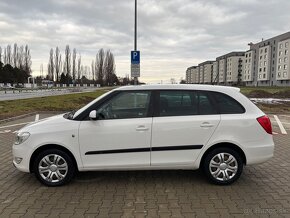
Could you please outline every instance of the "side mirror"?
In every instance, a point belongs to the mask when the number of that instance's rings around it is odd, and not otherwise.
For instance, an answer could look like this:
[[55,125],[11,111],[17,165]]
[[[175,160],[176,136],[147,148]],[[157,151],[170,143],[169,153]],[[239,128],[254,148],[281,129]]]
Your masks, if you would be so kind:
[[96,110],[92,110],[89,115],[89,118],[93,120],[97,120],[97,111]]

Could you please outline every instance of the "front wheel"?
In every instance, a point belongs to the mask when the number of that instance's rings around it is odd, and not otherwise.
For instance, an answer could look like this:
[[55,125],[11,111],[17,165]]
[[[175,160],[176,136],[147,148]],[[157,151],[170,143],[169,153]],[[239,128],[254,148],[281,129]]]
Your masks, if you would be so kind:
[[59,186],[69,182],[73,178],[75,171],[75,167],[72,159],[68,154],[63,151],[56,149],[50,149],[42,152],[36,157],[34,164],[34,172],[36,176],[37,179],[42,183],[48,186]]
[[205,157],[203,165],[203,169],[206,175],[209,179],[211,181],[216,184],[223,185],[227,185],[232,183],[236,181],[240,176],[242,172],[243,168],[243,162],[241,156],[235,150],[228,148],[217,148],[212,151]]

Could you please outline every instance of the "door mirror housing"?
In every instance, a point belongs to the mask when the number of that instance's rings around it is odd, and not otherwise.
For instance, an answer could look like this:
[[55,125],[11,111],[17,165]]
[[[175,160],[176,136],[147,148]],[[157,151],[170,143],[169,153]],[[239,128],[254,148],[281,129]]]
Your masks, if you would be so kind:
[[96,110],[92,110],[89,115],[89,118],[92,120],[97,120],[97,111]]

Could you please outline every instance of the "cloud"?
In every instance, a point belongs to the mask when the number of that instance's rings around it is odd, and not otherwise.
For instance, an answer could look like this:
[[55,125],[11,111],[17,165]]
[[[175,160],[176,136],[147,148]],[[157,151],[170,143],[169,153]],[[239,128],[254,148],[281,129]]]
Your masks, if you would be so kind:
[[[289,25],[290,15],[288,11],[290,4],[289,0],[269,0],[265,1],[259,0],[138,0],[138,48],[141,52],[141,81],[169,81],[172,76],[178,80],[185,75],[185,71],[187,67],[206,60],[211,60],[225,53],[235,50],[248,50],[247,43],[261,40],[289,31]],[[115,54],[117,74],[123,76],[130,73],[130,51],[133,47],[134,0],[97,0],[93,1],[85,0],[80,1],[74,0],[52,0],[48,1],[30,0],[0,0],[0,47],[15,43],[20,44],[28,44],[31,49],[34,75],[38,75],[40,63],[47,64],[50,49],[59,46],[63,54],[66,43],[72,48],[76,48],[82,55],[83,64],[89,65],[99,48],[110,49]]]

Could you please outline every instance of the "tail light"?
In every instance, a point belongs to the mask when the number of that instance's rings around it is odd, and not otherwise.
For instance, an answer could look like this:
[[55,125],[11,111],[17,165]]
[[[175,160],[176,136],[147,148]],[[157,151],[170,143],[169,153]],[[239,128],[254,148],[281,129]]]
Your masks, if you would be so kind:
[[257,120],[259,123],[264,129],[268,134],[272,134],[272,129],[271,122],[268,116],[266,115],[263,116],[258,118],[257,119]]

